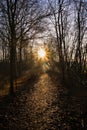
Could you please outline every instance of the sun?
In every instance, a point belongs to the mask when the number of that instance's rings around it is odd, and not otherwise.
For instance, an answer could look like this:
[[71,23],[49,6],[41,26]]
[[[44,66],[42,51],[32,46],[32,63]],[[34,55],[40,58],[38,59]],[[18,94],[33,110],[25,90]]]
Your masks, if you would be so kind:
[[44,49],[40,48],[38,51],[38,57],[44,59],[46,56],[46,51]]

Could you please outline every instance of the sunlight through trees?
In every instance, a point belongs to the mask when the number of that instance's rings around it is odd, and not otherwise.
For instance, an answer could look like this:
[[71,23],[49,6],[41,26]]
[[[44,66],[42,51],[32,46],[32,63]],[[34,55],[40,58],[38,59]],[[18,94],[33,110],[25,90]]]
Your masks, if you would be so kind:
[[38,58],[40,58],[44,59],[46,56],[46,51],[44,49],[40,48],[38,51]]

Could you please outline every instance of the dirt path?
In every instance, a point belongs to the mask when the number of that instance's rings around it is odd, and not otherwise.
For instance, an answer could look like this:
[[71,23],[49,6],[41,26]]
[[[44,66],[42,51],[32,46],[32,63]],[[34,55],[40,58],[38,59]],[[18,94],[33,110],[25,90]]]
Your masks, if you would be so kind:
[[38,82],[31,86],[30,90],[28,85],[27,87],[27,91],[22,91],[21,94],[16,97],[8,106],[5,113],[1,115],[0,119],[2,120],[0,124],[0,128],[12,130],[76,130],[81,130],[86,127],[84,127],[84,121],[82,120],[80,108],[80,102],[74,98],[70,98],[68,94],[67,96],[66,90],[65,90],[56,84],[55,86],[48,74],[43,74],[38,81]]

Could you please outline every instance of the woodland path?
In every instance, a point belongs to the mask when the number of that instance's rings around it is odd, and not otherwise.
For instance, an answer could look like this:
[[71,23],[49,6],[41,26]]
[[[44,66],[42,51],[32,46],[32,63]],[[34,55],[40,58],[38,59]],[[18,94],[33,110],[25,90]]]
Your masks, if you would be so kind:
[[[7,107],[8,108],[3,108],[3,110],[0,110],[1,111],[3,111],[3,113],[0,113],[0,130],[8,129],[11,130],[81,130],[86,129],[86,125],[84,123],[84,119],[85,120],[87,120],[87,116],[86,115],[82,113],[81,112],[81,105],[79,99],[74,97],[70,97],[69,93],[68,95],[66,89],[61,87],[61,85],[56,84],[54,79],[53,79],[47,74],[42,74],[36,83],[28,85],[28,82],[26,88],[26,91],[25,89],[21,91],[21,93],[16,96],[9,104]],[[84,117],[81,116],[85,116],[84,115],[86,116]]]

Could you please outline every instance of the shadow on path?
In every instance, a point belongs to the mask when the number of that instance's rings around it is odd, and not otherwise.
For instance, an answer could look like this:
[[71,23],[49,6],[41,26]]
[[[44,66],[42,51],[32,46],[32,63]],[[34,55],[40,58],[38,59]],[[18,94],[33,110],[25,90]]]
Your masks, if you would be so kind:
[[2,121],[0,124],[0,129],[19,130],[81,130],[86,129],[86,126],[84,126],[84,122],[83,117],[81,117],[80,103],[79,100],[74,97],[70,97],[67,93],[67,90],[56,83],[54,84],[52,80],[48,74],[43,74],[38,80],[38,81],[32,78],[31,80],[27,80],[27,81],[22,90],[19,94],[17,94],[15,98],[14,97],[13,102],[10,102],[6,110],[2,115],[3,116]]

